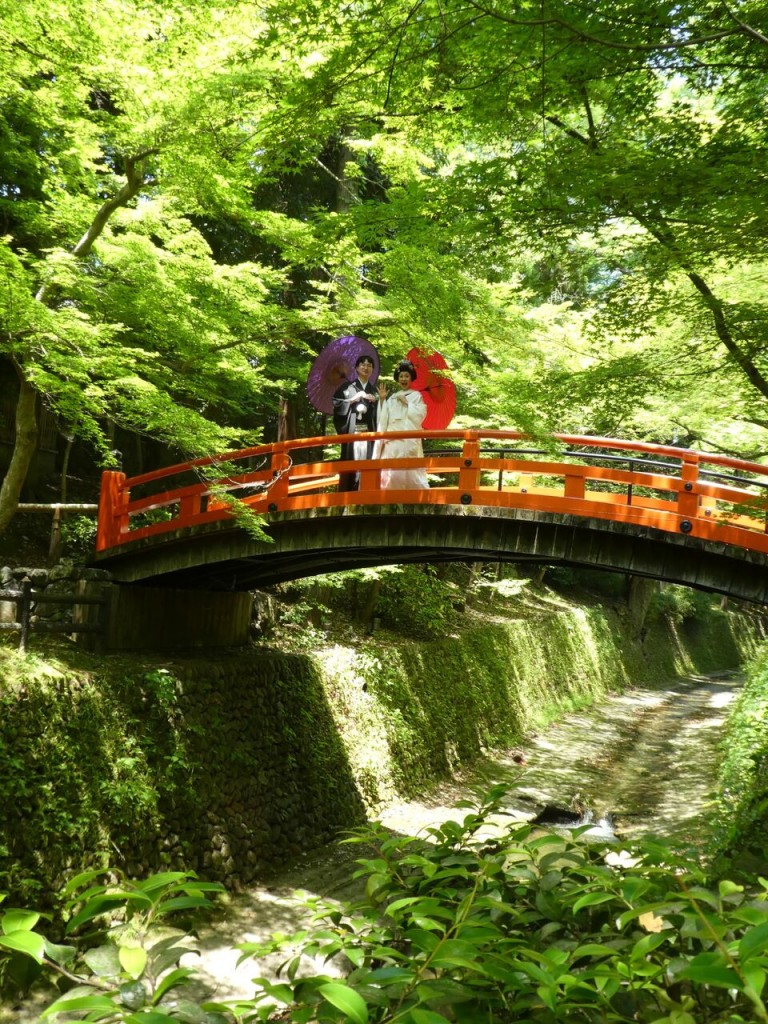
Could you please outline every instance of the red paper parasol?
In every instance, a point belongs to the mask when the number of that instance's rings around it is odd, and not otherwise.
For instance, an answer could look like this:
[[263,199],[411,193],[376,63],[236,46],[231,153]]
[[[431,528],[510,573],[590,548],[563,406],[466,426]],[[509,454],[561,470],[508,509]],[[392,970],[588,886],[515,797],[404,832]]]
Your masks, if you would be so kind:
[[439,352],[430,352],[414,347],[407,353],[407,359],[413,363],[417,373],[414,389],[421,393],[427,407],[427,415],[423,424],[424,429],[446,429],[453,418],[456,405],[456,393],[455,384],[444,373],[448,368],[447,362]]
[[374,346],[368,340],[354,336],[345,336],[336,339],[324,347],[314,361],[310,370],[307,383],[307,394],[314,407],[320,411],[329,415],[333,415],[333,394],[345,380],[352,380],[355,376],[355,363],[361,355],[369,356],[373,361],[374,369],[369,382],[374,385],[379,375],[380,364],[378,354]]

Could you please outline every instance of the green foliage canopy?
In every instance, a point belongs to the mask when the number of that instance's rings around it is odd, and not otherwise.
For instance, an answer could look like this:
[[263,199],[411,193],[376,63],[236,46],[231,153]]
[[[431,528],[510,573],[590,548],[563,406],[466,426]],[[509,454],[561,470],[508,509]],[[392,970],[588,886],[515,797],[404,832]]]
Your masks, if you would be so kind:
[[372,0],[353,6],[323,0],[201,7],[183,0],[170,4],[22,2],[4,15],[0,85],[0,351],[13,362],[22,388],[44,396],[68,431],[89,439],[108,458],[105,424],[111,420],[195,454],[242,444],[276,407],[279,394],[300,395],[312,355],[335,333],[370,334],[388,365],[414,344],[437,348],[448,357],[459,385],[459,424],[476,421],[543,432],[554,427],[683,439],[758,457],[765,449],[768,388],[764,249],[766,200],[764,95],[768,26],[761,4],[637,2],[581,7],[546,1],[509,10],[486,0]]

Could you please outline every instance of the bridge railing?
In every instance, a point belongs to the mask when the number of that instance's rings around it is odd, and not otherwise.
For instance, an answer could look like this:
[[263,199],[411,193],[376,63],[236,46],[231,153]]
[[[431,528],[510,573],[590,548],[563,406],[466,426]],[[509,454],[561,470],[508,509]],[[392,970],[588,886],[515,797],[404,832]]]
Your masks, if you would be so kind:
[[[533,445],[531,437],[515,431],[406,431],[386,437],[421,437],[426,454],[418,458],[342,462],[338,457],[340,443],[386,436],[381,434],[336,435],[284,441],[195,460],[131,478],[114,471],[103,475],[96,549],[102,551],[232,517],[243,506],[265,515],[353,505],[432,504],[463,506],[468,512],[473,508],[511,508],[631,523],[768,553],[765,512],[768,507],[768,467],[738,459],[668,446],[590,436],[558,434]],[[431,486],[424,490],[381,490],[381,469],[426,468]],[[360,490],[352,492],[337,491],[339,474],[352,471],[360,472]]]

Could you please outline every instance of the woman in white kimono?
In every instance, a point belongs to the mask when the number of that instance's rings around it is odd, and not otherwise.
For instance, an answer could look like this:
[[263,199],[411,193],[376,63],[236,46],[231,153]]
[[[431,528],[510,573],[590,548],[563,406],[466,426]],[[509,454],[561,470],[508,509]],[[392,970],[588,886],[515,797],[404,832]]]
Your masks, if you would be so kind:
[[[382,399],[380,408],[378,430],[391,433],[421,428],[427,414],[427,407],[421,394],[412,387],[417,376],[415,368],[411,362],[404,360],[395,368],[394,377],[400,389],[389,397],[381,384],[379,392]],[[381,472],[381,489],[425,489],[429,486],[425,468],[401,470],[384,468]],[[424,456],[420,438],[385,439],[375,442],[373,457],[382,459],[418,457]]]

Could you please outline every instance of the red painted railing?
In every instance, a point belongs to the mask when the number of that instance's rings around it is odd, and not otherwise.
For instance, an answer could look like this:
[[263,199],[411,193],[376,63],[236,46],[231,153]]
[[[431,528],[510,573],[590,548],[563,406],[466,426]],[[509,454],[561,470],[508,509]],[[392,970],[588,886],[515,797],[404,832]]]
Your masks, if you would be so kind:
[[[422,437],[427,450],[423,458],[354,462],[337,461],[339,442],[381,437],[361,434],[291,440],[200,459],[128,479],[120,472],[104,472],[99,512],[97,550],[104,551],[184,528],[232,517],[241,505],[263,514],[348,505],[425,504],[514,508],[630,523],[768,553],[765,512],[768,507],[768,467],[732,458],[668,446],[598,437],[560,434],[536,443],[517,431],[406,431],[393,437]],[[430,477],[429,490],[380,490],[380,469],[425,467]],[[355,470],[361,473],[360,491],[337,492],[338,474]]]

